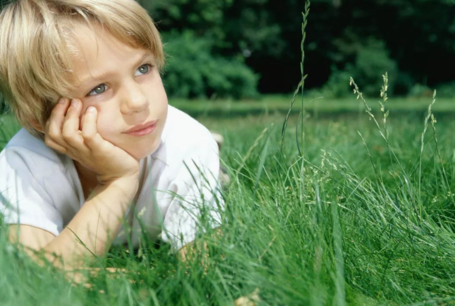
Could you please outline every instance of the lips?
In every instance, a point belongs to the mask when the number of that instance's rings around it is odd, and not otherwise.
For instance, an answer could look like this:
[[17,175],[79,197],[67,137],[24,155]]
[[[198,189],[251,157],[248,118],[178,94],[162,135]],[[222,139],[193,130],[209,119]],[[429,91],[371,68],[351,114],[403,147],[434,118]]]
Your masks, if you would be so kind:
[[129,135],[136,136],[143,136],[147,135],[151,133],[155,130],[157,124],[157,120],[153,120],[155,121],[150,121],[143,124],[137,125],[126,131],[124,133]]

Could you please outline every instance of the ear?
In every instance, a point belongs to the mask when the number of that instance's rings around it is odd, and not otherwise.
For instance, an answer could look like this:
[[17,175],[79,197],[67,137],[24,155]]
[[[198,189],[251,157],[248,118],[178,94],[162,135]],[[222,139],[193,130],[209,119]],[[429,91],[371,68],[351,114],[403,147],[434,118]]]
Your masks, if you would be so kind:
[[40,123],[38,121],[34,120],[32,120],[31,124],[35,130],[37,130],[39,132],[44,134],[44,130]]

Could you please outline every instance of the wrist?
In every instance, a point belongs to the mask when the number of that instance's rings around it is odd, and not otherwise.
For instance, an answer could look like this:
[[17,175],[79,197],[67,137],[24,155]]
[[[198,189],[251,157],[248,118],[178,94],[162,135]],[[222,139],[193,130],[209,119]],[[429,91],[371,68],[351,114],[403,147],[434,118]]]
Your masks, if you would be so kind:
[[98,191],[91,194],[93,195],[100,194],[106,192],[112,195],[115,194],[115,197],[122,202],[128,203],[133,199],[137,192],[139,185],[139,175],[132,175],[128,176],[124,176],[107,181],[108,182],[100,183],[97,187]]
[[133,171],[129,173],[121,175],[98,175],[97,178],[100,185],[109,185],[113,183],[115,184],[119,182],[121,183],[132,184],[130,183],[138,182],[139,176],[139,171]]
[[139,175],[138,173],[136,174],[129,175],[127,176],[123,176],[112,180],[106,183],[106,185],[110,185],[120,190],[129,190],[135,194],[137,192],[139,185]]

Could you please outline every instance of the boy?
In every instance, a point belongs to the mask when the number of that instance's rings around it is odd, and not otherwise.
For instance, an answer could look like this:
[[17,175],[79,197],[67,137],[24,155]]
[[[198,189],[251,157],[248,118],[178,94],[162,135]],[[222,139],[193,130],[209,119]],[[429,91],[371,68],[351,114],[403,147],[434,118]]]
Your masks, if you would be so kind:
[[[164,59],[161,40],[155,26],[145,10],[133,0],[17,0],[4,8],[0,16],[0,86],[12,110],[24,128],[18,132],[0,154],[0,211],[9,227],[9,238],[32,250],[42,250],[46,254],[57,254],[67,267],[79,265],[82,257],[92,254],[103,255],[113,242],[123,244],[130,240],[136,247],[143,232],[153,239],[159,236],[183,254],[186,245],[195,239],[198,217],[202,203],[209,208],[214,221],[211,226],[219,225],[217,180],[219,168],[218,147],[207,129],[185,114],[168,105],[160,74]],[[124,220],[128,226],[123,228]]]

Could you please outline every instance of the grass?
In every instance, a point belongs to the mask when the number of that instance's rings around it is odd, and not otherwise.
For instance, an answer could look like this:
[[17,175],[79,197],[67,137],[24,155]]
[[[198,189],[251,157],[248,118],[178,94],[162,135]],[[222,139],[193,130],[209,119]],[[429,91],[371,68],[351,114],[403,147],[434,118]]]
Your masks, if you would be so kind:
[[19,124],[12,116],[6,115],[0,115],[0,150],[2,150],[6,145],[9,139],[20,129],[20,125]]
[[[194,100],[190,101],[182,99],[171,99],[171,104],[193,116],[202,116],[222,118],[229,118],[242,117],[248,115],[275,114],[273,113],[285,114],[288,112],[290,103],[292,96],[288,95],[269,95],[253,100],[245,100],[240,102],[228,99],[211,101],[203,100]],[[321,96],[309,97],[305,99],[305,108],[308,114],[315,116],[337,116],[345,114],[363,114],[365,110],[363,103],[358,100],[350,98],[337,99],[325,98]],[[415,113],[419,115],[424,115],[431,97],[422,97],[418,98],[391,98],[390,103],[390,109],[395,115],[402,114],[406,115],[410,113]],[[438,99],[438,103],[434,107],[433,112],[439,117],[453,114],[455,99],[443,98],[445,99]],[[371,103],[372,111],[379,111],[380,105],[377,103]],[[380,99],[371,99],[372,102],[378,101]],[[299,110],[294,109],[294,115]]]
[[[91,288],[69,283],[61,273],[49,267],[39,267],[5,241],[4,229],[0,234],[0,299],[2,305],[57,304],[62,305],[233,305],[234,300],[258,290],[258,305],[441,305],[455,303],[455,212],[453,191],[455,186],[455,140],[451,133],[455,126],[449,115],[438,118],[438,123],[425,122],[424,112],[411,101],[391,100],[386,103],[391,110],[387,123],[387,143],[370,117],[359,109],[359,100],[350,100],[353,111],[328,115],[319,108],[319,114],[311,113],[305,118],[303,147],[305,164],[302,172],[303,159],[298,156],[295,141],[296,114],[291,116],[285,136],[284,152],[280,151],[281,129],[285,115],[271,110],[253,115],[219,118],[199,112],[198,119],[211,129],[221,132],[226,137],[221,158],[231,174],[231,184],[225,194],[226,210],[223,214],[222,236],[215,239],[208,233],[199,238],[209,244],[206,273],[199,252],[184,265],[169,253],[166,244],[157,249],[151,242],[136,253],[115,247],[97,263],[98,267],[124,267],[127,271],[110,274],[105,272],[89,277]],[[413,105],[413,111],[405,114],[395,105]],[[321,101],[320,105],[336,105],[340,108],[344,101]],[[382,128],[382,113],[375,107],[372,111]],[[443,109],[438,100],[433,110]],[[1,130],[14,129],[4,123]],[[2,132],[2,137],[10,137],[8,133]]]

